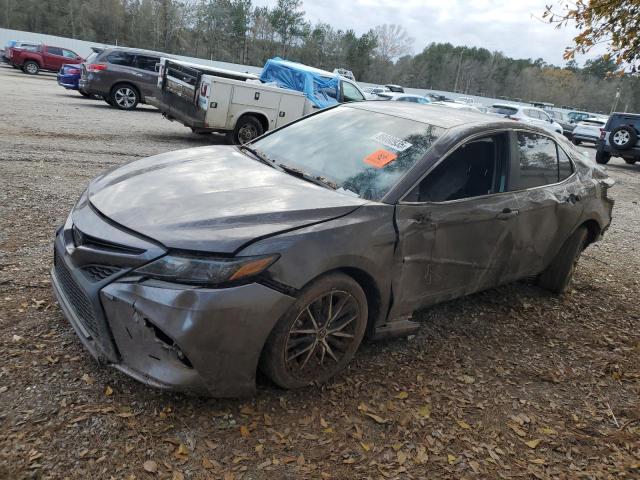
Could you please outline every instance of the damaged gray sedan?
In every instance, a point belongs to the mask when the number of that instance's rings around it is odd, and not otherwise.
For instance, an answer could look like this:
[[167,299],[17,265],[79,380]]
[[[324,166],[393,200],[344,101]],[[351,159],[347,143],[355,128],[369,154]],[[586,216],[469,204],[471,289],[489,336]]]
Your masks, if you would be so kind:
[[410,317],[416,309],[535,275],[541,287],[560,293],[567,288],[581,250],[599,239],[610,223],[613,201],[606,195],[611,183],[602,171],[589,165],[568,141],[542,130],[515,122],[443,107],[381,102],[364,102],[331,108],[272,132],[242,147],[216,146],[175,151],[130,163],[94,179],[57,233],[52,274],[54,290],[65,315],[92,356],[152,386],[226,397],[252,394],[259,368],[279,387],[294,388],[325,381],[347,367],[364,337],[375,339],[409,334],[419,326]]

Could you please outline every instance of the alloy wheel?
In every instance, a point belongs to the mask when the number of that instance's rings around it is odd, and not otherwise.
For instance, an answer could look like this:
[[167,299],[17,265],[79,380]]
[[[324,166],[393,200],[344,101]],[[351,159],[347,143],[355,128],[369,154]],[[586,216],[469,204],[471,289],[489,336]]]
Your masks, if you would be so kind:
[[350,293],[339,290],[333,290],[314,299],[304,308],[300,312],[290,328],[284,354],[288,370],[297,377],[312,380],[320,377],[328,370],[333,368],[340,363],[355,340],[360,309],[357,301]]
[[38,73],[38,68],[36,64],[32,63],[28,63],[25,67],[26,71],[30,74],[34,74]]
[[630,141],[630,134],[626,131],[622,130],[617,132],[616,132],[613,138],[613,142],[617,145],[623,145]]
[[128,109],[133,107],[136,103],[137,99],[137,95],[135,91],[128,87],[121,87],[116,90],[114,95],[114,99],[117,104],[124,109]]

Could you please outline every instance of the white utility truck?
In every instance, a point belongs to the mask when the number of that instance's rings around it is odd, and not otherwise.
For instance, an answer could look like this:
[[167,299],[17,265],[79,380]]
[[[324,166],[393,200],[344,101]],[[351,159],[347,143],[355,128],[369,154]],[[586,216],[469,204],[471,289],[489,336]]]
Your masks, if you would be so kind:
[[[340,102],[365,100],[365,95],[356,84],[338,75],[291,62],[275,59],[268,61],[261,77],[247,73],[242,73],[170,59],[162,58],[159,65],[158,86],[159,91],[151,103],[159,109],[167,119],[181,122],[195,133],[221,132],[227,134],[229,141],[238,144],[246,143],[267,131],[289,123],[318,109]],[[289,69],[286,74],[280,75],[285,69]]]

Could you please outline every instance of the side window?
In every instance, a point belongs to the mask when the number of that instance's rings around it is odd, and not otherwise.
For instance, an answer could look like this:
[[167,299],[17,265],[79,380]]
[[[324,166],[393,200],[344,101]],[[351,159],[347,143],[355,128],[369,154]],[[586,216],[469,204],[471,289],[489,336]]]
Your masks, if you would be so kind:
[[568,155],[558,146],[558,157],[559,163],[558,167],[559,177],[559,181],[563,180],[570,176],[573,172],[572,164]]
[[428,104],[430,103],[427,99],[423,98],[416,98],[416,102],[422,104]]
[[67,58],[70,58],[75,59],[77,56],[74,52],[69,50],[63,49],[62,52],[63,56]]
[[141,69],[153,72],[155,72],[156,65],[159,61],[159,58],[150,56],[136,55],[134,66]]
[[63,56],[63,52],[61,48],[55,47],[47,47],[47,53],[51,55],[59,56]]
[[342,82],[343,92],[343,97],[345,102],[361,101],[365,99],[355,86],[348,82]]
[[517,132],[517,142],[519,166],[519,170],[512,180],[510,190],[519,190],[537,187],[558,182],[558,160],[555,142],[549,138],[545,136],[537,134],[524,132]]
[[408,196],[419,201],[441,202],[475,197],[505,191],[507,174],[507,148],[506,134],[502,134],[471,141],[461,146],[446,158],[420,182],[417,188],[418,192],[413,192]]
[[107,57],[108,62],[114,64],[118,65],[131,66],[133,63],[133,55],[129,54],[130,53],[120,51],[116,51],[109,54]]

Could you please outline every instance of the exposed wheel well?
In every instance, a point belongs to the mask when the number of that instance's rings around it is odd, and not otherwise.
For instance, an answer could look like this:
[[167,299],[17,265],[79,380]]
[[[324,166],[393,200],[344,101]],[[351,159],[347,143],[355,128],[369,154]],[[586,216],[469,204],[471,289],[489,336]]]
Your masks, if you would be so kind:
[[34,59],[27,59],[23,61],[23,67],[24,65],[25,64],[31,62],[31,63],[35,63],[40,69],[41,67],[40,62]]
[[249,112],[241,115],[236,123],[237,124],[242,118],[247,117],[253,117],[260,122],[261,125],[263,129],[263,132],[266,132],[269,128],[269,123],[267,117],[260,113],[254,112]]
[[581,226],[586,226],[588,234],[587,235],[587,242],[585,247],[595,242],[600,235],[602,230],[599,224],[596,220],[591,219],[584,222]]
[[373,333],[375,324],[379,317],[381,305],[381,298],[380,291],[373,277],[363,270],[353,267],[344,267],[336,270],[346,274],[353,278],[360,286],[363,290],[367,299],[368,309],[367,329],[365,335],[368,336]]
[[125,86],[125,85],[135,90],[138,96],[138,101],[143,104],[144,100],[144,99],[139,88],[130,82],[123,81],[117,83],[112,86],[109,92],[112,94],[116,88],[120,87],[121,86]]

